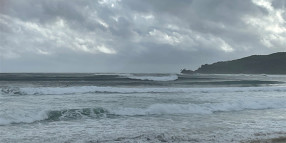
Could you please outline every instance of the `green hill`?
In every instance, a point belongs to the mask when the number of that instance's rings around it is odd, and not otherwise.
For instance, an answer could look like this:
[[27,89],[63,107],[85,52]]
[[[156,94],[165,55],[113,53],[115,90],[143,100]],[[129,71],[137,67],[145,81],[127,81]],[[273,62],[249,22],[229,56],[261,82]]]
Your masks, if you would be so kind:
[[[286,52],[278,52],[280,53],[276,53],[268,55],[255,55],[235,60],[229,61],[219,62],[211,64],[207,64],[203,65],[199,68],[193,72],[189,71],[189,73],[196,73],[217,74],[286,74]],[[187,73],[188,70],[185,70],[185,73]]]

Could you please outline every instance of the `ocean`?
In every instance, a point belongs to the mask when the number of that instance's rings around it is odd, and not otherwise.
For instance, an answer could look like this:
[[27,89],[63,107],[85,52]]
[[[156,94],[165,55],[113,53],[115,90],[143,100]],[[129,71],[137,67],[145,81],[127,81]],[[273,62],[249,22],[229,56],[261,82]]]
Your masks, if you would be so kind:
[[118,74],[108,73],[1,73],[0,78],[0,143],[103,143],[121,142],[125,143],[164,142],[198,142],[209,143],[218,142],[222,143],[237,142],[250,142],[257,139],[275,138],[286,135],[286,75],[247,75],[243,74],[233,75],[222,75],[200,74],[187,75],[179,74],[132,74],[122,73]]

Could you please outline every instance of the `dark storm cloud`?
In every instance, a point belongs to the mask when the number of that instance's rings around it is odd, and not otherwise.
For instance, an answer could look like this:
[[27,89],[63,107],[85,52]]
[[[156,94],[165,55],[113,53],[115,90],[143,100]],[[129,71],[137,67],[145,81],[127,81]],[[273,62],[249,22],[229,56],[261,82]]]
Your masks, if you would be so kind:
[[286,32],[285,25],[285,2],[281,0],[254,0],[250,1],[232,0],[182,0],[178,1],[172,0],[101,0],[97,1],[89,0],[48,0],[1,0],[0,5],[0,46],[2,65],[2,72],[22,72],[26,71],[37,72],[111,72],[176,72],[185,67],[195,69],[201,64],[236,58],[253,54],[266,54],[284,50]]

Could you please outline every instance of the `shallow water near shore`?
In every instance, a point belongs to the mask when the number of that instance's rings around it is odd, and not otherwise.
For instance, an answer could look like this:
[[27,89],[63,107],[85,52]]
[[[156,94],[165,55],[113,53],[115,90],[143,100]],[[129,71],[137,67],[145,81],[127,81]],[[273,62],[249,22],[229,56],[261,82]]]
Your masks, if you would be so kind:
[[282,75],[208,75],[152,74],[109,74],[104,73],[96,74],[92,73],[86,74],[75,73],[63,74],[47,74],[28,73],[24,74],[0,74],[0,142],[6,143],[15,142],[33,143],[40,142],[77,142],[81,143],[90,142],[250,142],[259,139],[275,138],[286,135],[286,76]]

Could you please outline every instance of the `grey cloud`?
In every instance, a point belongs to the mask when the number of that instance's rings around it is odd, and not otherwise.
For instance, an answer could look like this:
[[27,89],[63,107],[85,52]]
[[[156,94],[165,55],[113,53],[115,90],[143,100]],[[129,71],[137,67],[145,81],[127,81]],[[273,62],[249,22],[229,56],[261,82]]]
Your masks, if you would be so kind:
[[[13,72],[35,71],[40,72],[51,71],[60,72],[176,72],[185,67],[195,69],[201,64],[236,58],[253,54],[266,54],[284,50],[286,31],[283,30],[285,21],[285,2],[281,0],[266,1],[262,5],[259,0],[246,1],[236,0],[182,0],[178,1],[172,0],[100,0],[96,1],[90,0],[51,0],[47,1],[31,0],[1,0],[0,5],[0,50],[3,61],[2,71]],[[277,16],[273,13],[281,14],[281,17]]]

